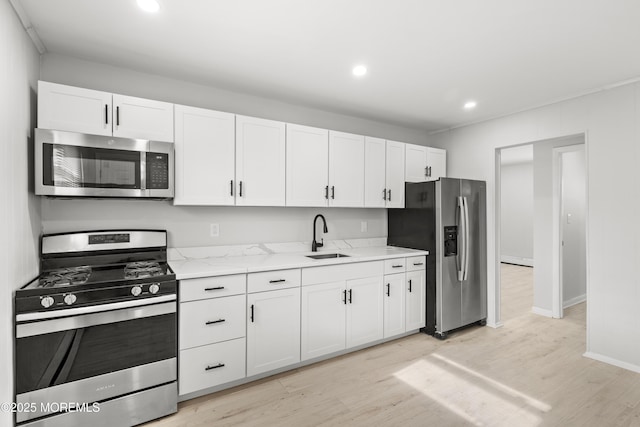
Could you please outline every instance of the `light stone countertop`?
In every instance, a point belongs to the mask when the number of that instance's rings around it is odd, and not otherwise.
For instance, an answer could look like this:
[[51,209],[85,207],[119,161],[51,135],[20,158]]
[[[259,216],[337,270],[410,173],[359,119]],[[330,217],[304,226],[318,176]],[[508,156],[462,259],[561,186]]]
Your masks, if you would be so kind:
[[315,254],[309,250],[311,244],[304,242],[207,247],[189,248],[170,248],[169,253],[169,264],[176,274],[178,280],[222,275],[239,274],[295,268],[300,268],[370,261],[413,256],[428,255],[428,251],[386,246],[386,239],[361,239],[349,241],[344,240],[325,242],[325,246],[319,249],[317,254],[337,252],[349,256],[345,257],[315,260],[305,256]]

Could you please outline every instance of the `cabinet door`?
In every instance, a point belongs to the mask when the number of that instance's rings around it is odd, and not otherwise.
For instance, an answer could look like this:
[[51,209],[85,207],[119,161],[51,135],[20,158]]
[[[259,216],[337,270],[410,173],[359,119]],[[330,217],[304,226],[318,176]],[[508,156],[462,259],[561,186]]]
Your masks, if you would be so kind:
[[388,141],[386,143],[386,183],[387,195],[386,206],[390,208],[404,208],[405,180],[405,144],[400,142]]
[[247,298],[248,313],[247,330],[247,375],[250,376],[300,362],[300,288],[287,289],[249,294]]
[[345,307],[345,281],[339,281],[322,284],[302,287],[301,346],[301,360],[307,360],[345,349],[346,342],[345,337],[346,326]]
[[383,290],[384,308],[384,337],[386,338],[404,333],[405,331],[405,273],[389,275],[384,276]]
[[426,159],[427,155],[427,147],[411,144],[406,144],[405,151],[405,181],[410,182],[422,182],[427,180],[427,163]]
[[99,135],[112,135],[112,94],[110,93],[58,84],[42,81],[38,81],[38,128],[78,132]]
[[309,206],[322,207],[328,205],[328,162],[329,150],[327,130],[297,125],[286,124],[286,206]]
[[243,116],[236,116],[236,205],[253,206],[285,206],[285,123]]
[[365,177],[364,181],[365,201],[365,207],[385,207],[387,198],[387,189],[385,180],[386,146],[386,141],[382,139],[369,137],[365,137]]
[[329,131],[329,190],[330,194],[329,205],[339,207],[364,207],[364,137],[360,135],[349,134],[340,132]]
[[406,322],[405,326],[407,331],[409,331],[425,327],[426,311],[426,277],[425,270],[406,272]]
[[113,108],[114,112],[113,135],[117,137],[147,139],[157,141],[174,142],[174,117],[173,104],[164,102],[115,94],[113,94]]
[[366,278],[347,281],[347,296],[348,302],[347,307],[346,334],[346,344],[347,348],[371,342],[383,338],[383,295],[382,291],[383,279],[381,275],[377,277]]
[[179,105],[175,105],[175,197],[173,201],[174,205],[234,205],[234,182],[235,166],[234,162],[235,150],[235,114],[226,113]]
[[427,170],[428,174],[427,180],[436,180],[442,177],[446,177],[446,150],[428,147],[427,150],[427,166],[429,169]]

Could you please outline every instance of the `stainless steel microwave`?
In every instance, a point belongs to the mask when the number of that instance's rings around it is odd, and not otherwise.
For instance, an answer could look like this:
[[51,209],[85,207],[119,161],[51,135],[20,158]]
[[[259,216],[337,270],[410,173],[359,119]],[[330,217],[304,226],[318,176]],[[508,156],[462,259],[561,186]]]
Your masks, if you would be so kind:
[[83,134],[71,132],[40,129],[35,129],[35,194],[50,196],[114,197],[131,198],[172,198],[174,194],[174,143]]

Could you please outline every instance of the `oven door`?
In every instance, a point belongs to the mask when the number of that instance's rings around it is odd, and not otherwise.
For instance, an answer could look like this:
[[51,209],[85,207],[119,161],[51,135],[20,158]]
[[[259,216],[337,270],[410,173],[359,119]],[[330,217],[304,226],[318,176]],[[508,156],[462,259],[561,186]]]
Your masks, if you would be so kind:
[[[61,310],[56,310],[56,318],[16,323],[16,403],[36,410],[33,412],[19,412],[16,418],[18,423],[59,411],[59,403],[74,403],[78,404],[100,402],[130,393],[175,381],[177,377],[177,335],[175,295],[140,300],[141,305],[130,307],[130,302],[69,309],[69,316],[61,317]],[[165,301],[172,297],[173,301]]]
[[81,134],[70,132],[36,129],[35,165],[35,191],[37,195],[64,196],[117,197],[148,197],[167,198],[173,196],[173,145],[169,143],[132,139]]

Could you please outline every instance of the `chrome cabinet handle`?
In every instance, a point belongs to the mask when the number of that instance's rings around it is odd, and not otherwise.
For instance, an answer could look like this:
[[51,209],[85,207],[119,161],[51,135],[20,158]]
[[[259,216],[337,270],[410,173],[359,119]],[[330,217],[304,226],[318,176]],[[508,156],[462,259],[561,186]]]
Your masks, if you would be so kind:
[[205,369],[205,371],[208,371],[219,368],[226,366],[224,365],[226,364],[220,363],[214,366],[207,366]]

